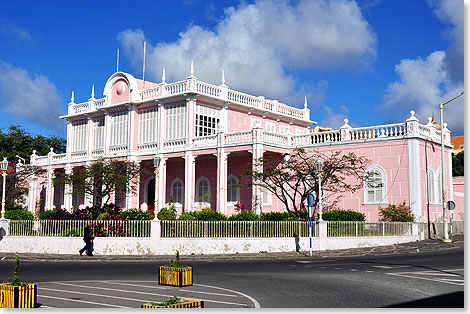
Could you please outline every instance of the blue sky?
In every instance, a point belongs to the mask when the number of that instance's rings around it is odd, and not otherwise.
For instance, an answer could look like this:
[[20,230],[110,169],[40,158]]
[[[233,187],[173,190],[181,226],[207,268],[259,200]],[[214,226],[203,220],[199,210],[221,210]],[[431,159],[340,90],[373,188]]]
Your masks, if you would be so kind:
[[[439,122],[438,104],[462,91],[464,87],[464,2],[459,0],[368,0],[228,1],[183,0],[179,1],[40,1],[3,1],[0,19],[0,126],[4,128],[12,124],[21,125],[34,134],[65,136],[65,123],[57,117],[66,112],[71,93],[75,90],[75,103],[87,101],[94,83],[96,98],[102,97],[104,84],[116,69],[116,50],[120,48],[120,70],[141,78],[143,41],[147,41],[146,79],[160,83],[162,68],[166,69],[167,82],[182,80],[189,74],[190,62],[194,60],[195,74],[200,80],[219,85],[223,69],[227,85],[233,89],[302,107],[306,95],[312,118],[323,126],[340,127],[347,117],[351,126],[368,126],[405,121],[412,108],[422,123],[427,124],[427,117],[433,114]],[[464,96],[446,106],[445,119],[454,135],[464,135]]]

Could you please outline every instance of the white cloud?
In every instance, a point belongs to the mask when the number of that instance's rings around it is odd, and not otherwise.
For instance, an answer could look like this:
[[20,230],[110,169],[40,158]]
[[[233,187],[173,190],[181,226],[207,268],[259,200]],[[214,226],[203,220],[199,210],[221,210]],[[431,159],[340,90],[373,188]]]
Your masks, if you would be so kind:
[[56,118],[60,115],[65,113],[61,106],[62,100],[58,94],[56,86],[44,75],[39,75],[33,76],[25,70],[16,67],[0,60],[0,111],[4,113],[11,114],[49,128],[61,131],[62,121]]
[[325,117],[320,125],[320,126],[325,127],[330,127],[334,129],[338,129],[345,124],[344,119],[347,119],[349,111],[347,107],[345,106],[341,106],[335,110],[339,111],[335,113],[335,111],[332,107],[328,106],[324,106],[323,108],[325,112]]
[[433,0],[428,0],[429,5],[430,4],[439,20],[445,24],[450,25],[449,29],[446,30],[443,35],[451,41],[451,42],[446,55],[445,62],[449,75],[453,82],[463,82],[464,78],[464,2],[456,0],[443,0],[439,1]]
[[376,57],[376,37],[354,1],[338,0],[321,0],[315,1],[301,0],[292,4],[287,1],[261,0],[251,4],[242,4],[236,8],[232,7],[225,10],[225,18],[212,30],[205,29],[197,25],[191,25],[179,34],[179,38],[175,42],[150,44],[150,40],[146,39],[142,30],[126,30],[118,34],[118,38],[123,46],[125,55],[130,59],[136,71],[142,68],[143,41],[147,40],[146,70],[150,79],[160,82],[162,68],[166,69],[167,81],[182,80],[188,76],[190,61],[194,59],[196,76],[202,80],[217,84],[221,81],[221,69],[225,70],[226,83],[229,87],[249,93],[301,105],[306,87],[297,88],[295,79],[288,73],[286,69],[336,69],[345,67],[355,69],[369,65]]
[[12,38],[16,40],[21,40],[29,42],[33,42],[33,40],[31,34],[25,29],[17,25],[10,21],[1,18],[0,23],[0,34],[2,34],[5,36]]
[[[396,65],[395,70],[399,77],[399,80],[388,85],[387,92],[384,98],[384,108],[389,110],[392,114],[400,112],[404,112],[412,109],[416,111],[421,123],[427,124],[427,117],[434,116],[437,121],[439,121],[439,104],[443,101],[459,94],[463,89],[463,83],[455,83],[452,81],[445,65],[446,53],[442,51],[437,51],[432,53],[426,59],[418,58],[413,60],[407,59],[402,60],[400,64]],[[463,134],[464,126],[464,104],[463,97],[462,97],[446,105],[444,121],[448,124],[448,128],[452,131],[458,134]],[[396,118],[403,120],[402,116]]]

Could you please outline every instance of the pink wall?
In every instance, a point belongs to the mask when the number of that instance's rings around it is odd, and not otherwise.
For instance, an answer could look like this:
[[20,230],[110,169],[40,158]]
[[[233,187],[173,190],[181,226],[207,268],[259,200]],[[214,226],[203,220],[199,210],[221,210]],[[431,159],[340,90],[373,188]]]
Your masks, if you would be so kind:
[[464,177],[454,177],[453,180],[453,201],[455,202],[456,206],[455,210],[454,211],[454,220],[464,220],[464,211],[465,207],[464,200]]
[[[232,174],[238,177],[241,185],[240,190],[240,202],[244,204],[246,209],[251,209],[252,205],[252,188],[253,187],[249,186],[250,180],[246,177],[244,177],[245,171],[252,168],[252,158],[250,153],[245,153],[241,155],[236,155],[230,154],[228,158],[227,177]],[[235,213],[233,206],[227,206],[227,215],[229,216]]]
[[110,95],[110,104],[115,104],[119,103],[126,102],[129,100],[129,93],[130,93],[128,84],[127,83],[124,79],[117,79],[113,84]]

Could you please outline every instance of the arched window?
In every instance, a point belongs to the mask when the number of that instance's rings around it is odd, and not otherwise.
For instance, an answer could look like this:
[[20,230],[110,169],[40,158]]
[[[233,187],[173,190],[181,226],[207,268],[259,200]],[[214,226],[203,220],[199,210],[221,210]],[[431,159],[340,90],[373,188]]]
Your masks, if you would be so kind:
[[435,179],[433,168],[429,168],[427,172],[427,178],[428,196],[428,200],[430,204],[434,204],[436,201]]
[[235,175],[231,174],[228,176],[227,183],[227,202],[232,203],[234,203],[232,205],[238,201],[240,200],[240,194],[239,181],[238,179]]
[[197,180],[196,185],[196,191],[195,200],[203,206],[211,206],[209,205],[211,197],[210,192],[211,188],[209,179],[205,176],[202,176]]
[[442,175],[441,168],[439,168],[436,173],[435,180],[435,185],[436,185],[435,189],[436,193],[435,198],[435,202],[438,204],[442,204],[443,200],[442,199],[443,195],[442,190]]
[[177,177],[172,181],[170,189],[170,195],[172,195],[176,204],[181,206],[184,202],[184,183],[181,179]]
[[366,174],[364,181],[364,204],[382,204],[386,203],[386,176],[385,171],[380,167],[375,165],[368,168]]

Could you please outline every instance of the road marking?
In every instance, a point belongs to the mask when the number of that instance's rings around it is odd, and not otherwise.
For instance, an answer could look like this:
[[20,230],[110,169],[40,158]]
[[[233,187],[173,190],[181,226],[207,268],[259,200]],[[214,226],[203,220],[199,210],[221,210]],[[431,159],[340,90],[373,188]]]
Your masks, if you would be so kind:
[[336,270],[342,270],[342,268],[333,268]]
[[118,299],[134,301],[141,302],[145,302],[143,303],[149,302],[153,302],[153,301],[138,299],[124,297],[120,297],[108,295],[98,294],[86,292],[72,291],[68,290],[54,289],[41,287],[40,289],[43,290],[53,291],[57,292],[72,293],[82,295],[89,295],[94,296],[111,298]]
[[397,265],[391,266],[381,265],[379,266],[372,266],[370,267],[385,269],[392,269],[407,268],[412,266],[406,265]]
[[[85,288],[88,288],[105,290],[121,292],[129,293],[130,292],[138,294],[150,295],[155,296],[171,297],[174,295],[161,294],[144,292],[131,290],[132,291],[119,289],[100,287],[94,286],[73,284],[62,282],[43,282],[49,284],[54,284]],[[253,298],[243,293],[236,291],[228,289],[213,286],[194,284],[194,286],[200,286],[223,290],[241,295],[250,300],[254,304],[255,308],[260,308],[260,304]],[[241,303],[213,300],[198,298],[200,300],[207,302],[223,304],[232,305],[243,306],[247,307],[247,304]],[[103,283],[103,281],[75,281],[78,282],[88,282]],[[149,282],[153,283],[155,281],[138,281],[141,282]],[[191,291],[194,293],[199,293],[195,291]],[[42,287],[39,289],[43,289]]]
[[368,273],[373,273],[375,271],[369,270],[365,271]]
[[[237,295],[229,294],[225,294],[210,292],[206,292],[190,290],[182,289],[178,289],[178,291],[188,292],[192,293],[205,294],[222,296],[233,297],[238,297]],[[135,286],[139,287],[150,288],[155,289],[155,288],[159,289],[162,288],[162,287],[158,285],[154,286],[147,286],[132,284],[128,283],[116,282],[105,281],[101,281],[102,283],[113,284],[123,285],[130,286]],[[166,287],[163,289],[169,290],[171,290],[167,287]]]
[[247,298],[251,301],[253,302],[255,308],[261,308],[260,305],[257,300],[252,297],[248,295],[234,290],[219,287],[209,286],[209,285],[193,284],[197,286],[209,287],[223,290],[234,293],[237,293]]
[[348,269],[351,271],[358,271],[358,269]]
[[304,260],[300,260],[295,262],[299,263],[308,264],[317,263],[334,262],[337,260],[324,260],[316,261]]
[[42,295],[38,295],[38,297],[55,299],[60,300],[70,301],[84,303],[96,305],[102,305],[112,307],[122,308],[126,308],[128,307],[114,305],[110,304],[99,303],[88,301],[76,300],[64,298],[47,296]]
[[[465,269],[453,269],[451,270],[445,270],[439,271],[435,270],[425,271],[412,272],[408,272],[386,273],[389,275],[425,280],[439,282],[444,283],[461,286],[464,285],[464,279],[445,278],[439,276],[446,276],[451,277],[455,276],[459,277],[463,277],[465,275],[452,274],[450,273],[446,274],[443,272],[449,272],[462,271]],[[440,278],[436,278],[422,277],[424,276],[430,276],[440,277]]]

